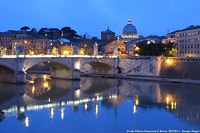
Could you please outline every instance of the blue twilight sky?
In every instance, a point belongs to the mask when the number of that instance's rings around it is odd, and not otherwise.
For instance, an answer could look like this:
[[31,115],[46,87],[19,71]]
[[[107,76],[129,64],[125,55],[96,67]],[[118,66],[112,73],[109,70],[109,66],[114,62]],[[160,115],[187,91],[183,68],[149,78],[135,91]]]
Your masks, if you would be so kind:
[[200,0],[1,0],[0,5],[0,31],[4,31],[13,29],[16,30],[25,25],[29,26],[31,28],[37,28],[38,31],[42,27],[54,28],[55,27],[61,28],[65,26],[69,26],[77,31],[79,35],[87,33],[91,36],[96,36],[100,37],[100,32],[107,29],[108,25],[111,30],[115,32],[117,35],[122,32],[123,27],[127,24],[128,19],[131,18],[132,22],[136,27],[138,34],[141,33],[145,36],[152,34],[161,35],[166,35],[168,27],[170,32],[178,29],[182,29],[187,27],[191,25],[200,25]]

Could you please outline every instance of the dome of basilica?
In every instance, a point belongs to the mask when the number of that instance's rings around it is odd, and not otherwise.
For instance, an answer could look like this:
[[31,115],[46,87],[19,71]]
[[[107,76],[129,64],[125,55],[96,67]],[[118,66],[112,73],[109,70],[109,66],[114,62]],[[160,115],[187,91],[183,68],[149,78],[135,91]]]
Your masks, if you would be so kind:
[[136,29],[134,25],[132,25],[130,18],[128,22],[128,23],[123,29],[122,38],[130,38],[130,39],[134,38],[138,38],[137,30]]

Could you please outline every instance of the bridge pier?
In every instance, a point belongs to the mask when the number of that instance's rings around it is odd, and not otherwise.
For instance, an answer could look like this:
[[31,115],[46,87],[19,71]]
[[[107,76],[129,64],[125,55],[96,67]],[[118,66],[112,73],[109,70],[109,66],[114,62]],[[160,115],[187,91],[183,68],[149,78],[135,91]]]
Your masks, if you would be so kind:
[[26,80],[26,73],[23,71],[17,71],[19,72],[15,72],[14,75],[15,79],[14,83],[21,84],[28,82]]

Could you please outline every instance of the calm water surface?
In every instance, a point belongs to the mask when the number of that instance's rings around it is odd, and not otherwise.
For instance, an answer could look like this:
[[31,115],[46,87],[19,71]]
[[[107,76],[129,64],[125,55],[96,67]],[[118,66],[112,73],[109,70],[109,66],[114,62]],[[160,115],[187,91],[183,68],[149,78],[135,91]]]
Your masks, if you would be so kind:
[[29,83],[25,85],[19,85],[0,83],[0,132],[3,133],[25,133],[23,132],[34,133],[38,132],[45,133],[63,132],[86,133],[125,133],[129,130],[167,130],[171,129],[182,130],[200,130],[200,85],[157,82],[152,82],[129,80],[111,79],[87,77],[82,77],[81,81],[55,80],[49,78],[49,75],[30,75],[27,77]]

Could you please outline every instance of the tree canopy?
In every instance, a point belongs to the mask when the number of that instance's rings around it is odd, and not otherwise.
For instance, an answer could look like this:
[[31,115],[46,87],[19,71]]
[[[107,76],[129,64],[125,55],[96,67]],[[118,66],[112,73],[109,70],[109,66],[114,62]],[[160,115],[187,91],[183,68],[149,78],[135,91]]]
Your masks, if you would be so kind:
[[25,27],[21,27],[20,30],[25,30],[26,31],[30,29],[28,26],[23,26]]
[[155,43],[151,42],[150,44],[146,43],[148,42],[146,41],[138,43],[137,43],[135,47],[134,53],[139,55],[148,56],[158,56],[162,55],[167,56],[174,56],[174,55],[176,51],[176,47],[175,47],[174,43],[165,44],[161,43]]

